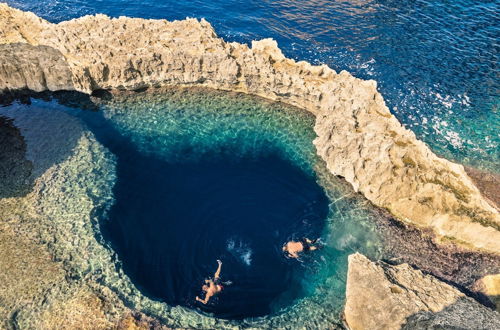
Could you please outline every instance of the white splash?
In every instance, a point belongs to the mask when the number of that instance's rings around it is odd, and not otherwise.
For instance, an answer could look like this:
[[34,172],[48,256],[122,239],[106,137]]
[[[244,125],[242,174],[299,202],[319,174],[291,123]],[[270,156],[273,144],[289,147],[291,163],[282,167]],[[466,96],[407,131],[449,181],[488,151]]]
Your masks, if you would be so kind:
[[229,239],[226,246],[227,247],[227,251],[231,253],[234,257],[242,261],[245,265],[250,266],[252,261],[252,256],[253,252],[251,248],[241,240],[239,240]]

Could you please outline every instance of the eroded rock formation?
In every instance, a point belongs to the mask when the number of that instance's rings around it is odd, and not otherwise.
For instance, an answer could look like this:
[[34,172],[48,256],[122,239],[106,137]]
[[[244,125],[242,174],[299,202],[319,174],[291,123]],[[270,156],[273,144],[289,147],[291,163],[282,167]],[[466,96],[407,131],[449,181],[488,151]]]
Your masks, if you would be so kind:
[[26,89],[38,92],[49,90],[72,90],[73,88],[71,72],[62,54],[54,48],[46,46],[34,46],[24,43],[0,44],[0,85],[4,89],[15,90],[22,89]]
[[134,89],[147,86],[170,85],[198,86],[249,93],[303,108],[316,115],[317,151],[333,174],[341,176],[376,205],[387,209],[399,219],[421,227],[432,228],[439,238],[483,250],[500,254],[500,217],[497,210],[486,201],[461,166],[438,157],[410,131],[404,128],[387,108],[374,81],[362,81],[344,71],[337,73],[325,65],[315,66],[285,58],[275,42],[269,39],[253,42],[251,47],[237,43],[228,43],[217,37],[211,25],[204,20],[188,19],[181,21],[151,20],[123,17],[112,19],[104,15],[87,16],[53,25],[31,13],[23,12],[0,3],[0,44],[2,48],[0,59],[0,90],[31,89],[35,91],[69,89],[88,93],[100,89]]
[[345,320],[350,329],[406,329],[426,328],[496,329],[500,328],[500,314],[480,304],[474,300],[466,296],[462,292],[430,275],[426,275],[406,264],[392,266],[383,262],[372,262],[361,254],[354,254],[349,256],[349,264],[346,295],[346,303],[344,312]]

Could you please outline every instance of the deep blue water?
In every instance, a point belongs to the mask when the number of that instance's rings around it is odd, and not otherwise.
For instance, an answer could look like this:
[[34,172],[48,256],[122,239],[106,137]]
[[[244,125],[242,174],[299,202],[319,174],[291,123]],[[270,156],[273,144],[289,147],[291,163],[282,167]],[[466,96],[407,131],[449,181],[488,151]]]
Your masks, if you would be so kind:
[[499,70],[500,2],[468,0],[452,1],[324,1],[251,1],[221,0],[207,1],[107,0],[89,1],[67,0],[6,0],[11,6],[32,11],[54,23],[87,14],[104,13],[113,16],[123,15],[150,18],[181,19],[188,17],[206,18],[226,40],[244,42],[269,37],[276,39],[286,56],[316,63],[325,63],[336,70],[347,70],[360,78],[376,80],[389,107],[402,123],[416,132],[417,136],[427,142],[437,153],[464,163],[500,172],[497,165],[500,159],[499,146],[500,117],[499,112]]
[[[320,237],[328,210],[328,201],[322,190],[313,179],[278,157],[264,157],[260,159],[240,159],[236,162],[228,158],[220,158],[189,164],[180,163],[172,164],[157,158],[139,155],[131,148],[124,148],[118,155],[118,180],[114,190],[116,201],[111,212],[105,232],[121,258],[126,272],[143,293],[174,306],[179,304],[211,312],[220,317],[235,318],[262,316],[271,313],[271,304],[286,292],[288,298],[287,303],[303,296],[300,280],[303,269],[298,261],[285,259],[281,250],[282,244],[293,237]],[[195,302],[195,296],[200,295],[204,278],[212,277],[217,267],[216,259],[222,260],[222,280],[233,282],[206,306]]]
[[[287,241],[304,237],[319,238],[323,233],[329,211],[329,200],[312,172],[304,170],[281,153],[282,147],[271,141],[263,143],[268,135],[260,117],[262,113],[250,99],[242,102],[253,106],[244,111],[234,98],[228,98],[229,108],[215,95],[199,93],[187,94],[178,103],[160,95],[150,98],[134,98],[106,106],[103,113],[78,112],[101,143],[117,157],[117,181],[114,188],[115,203],[102,225],[104,236],[119,255],[124,270],[142,292],[153,299],[163,301],[172,306],[180,305],[202,310],[222,318],[239,319],[268,315],[278,312],[308,294],[302,284],[306,270],[299,261],[285,258],[281,248]],[[225,290],[205,305],[195,302],[195,295],[202,297],[201,286],[206,278],[212,277],[217,267],[216,259],[223,261],[222,281],[232,283],[225,286]],[[212,101],[212,112],[200,103],[186,101],[195,98]],[[270,138],[285,134],[276,132],[276,126],[272,126]],[[213,125],[217,133],[209,128],[207,136],[204,130]],[[311,140],[306,141],[308,150],[312,150]],[[311,123],[304,125],[306,127],[311,130]],[[297,142],[293,146],[301,148]]]

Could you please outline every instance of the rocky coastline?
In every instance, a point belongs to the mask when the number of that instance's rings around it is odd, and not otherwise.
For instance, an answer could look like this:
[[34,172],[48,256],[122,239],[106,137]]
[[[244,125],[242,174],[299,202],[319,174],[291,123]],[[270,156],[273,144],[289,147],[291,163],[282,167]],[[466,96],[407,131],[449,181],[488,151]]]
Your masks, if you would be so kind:
[[[344,312],[345,320],[350,329],[418,329],[441,328],[490,329],[500,328],[500,319],[497,312],[488,309],[455,288],[405,264],[393,266],[383,262],[373,262],[360,254],[351,254],[349,258],[349,265],[346,303]],[[373,303],[371,299],[377,299],[377,304]]]
[[[326,66],[315,66],[285,58],[275,42],[269,39],[253,42],[251,46],[226,42],[217,36],[210,24],[203,20],[189,19],[173,22],[122,17],[110,18],[104,15],[87,16],[53,25],[31,13],[20,11],[0,3],[0,92],[4,95],[22,90],[37,92],[50,91],[76,91],[97,96],[102,90],[134,90],[164,86],[200,87],[251,94],[307,110],[315,115],[316,149],[331,173],[344,178],[354,189],[405,226],[427,233],[433,242],[491,257],[494,265],[500,255],[500,221],[494,183],[480,189],[467,173],[476,178],[482,175],[437,156],[409,130],[405,129],[389,111],[374,81],[362,81],[343,71],[338,73]],[[350,256],[345,313],[346,326],[352,329],[388,329],[470,325],[477,328],[492,329],[500,326],[500,315],[447,284],[407,265],[393,266],[380,262],[371,262],[360,254]],[[161,327],[159,322],[137,311],[129,311],[114,293],[84,286],[68,288],[68,310],[40,325],[51,328],[79,308],[83,310],[82,315],[94,315],[96,319],[74,318],[83,322],[91,322],[101,328],[138,328]],[[464,287],[488,295],[499,281],[498,266],[490,268],[482,285],[463,280]],[[23,230],[21,224],[13,221],[2,225],[0,232],[1,242],[14,241],[30,250],[29,242],[15,234]],[[64,275],[58,264],[47,261],[40,266],[42,270],[51,274],[54,281]],[[9,281],[22,275],[22,270],[10,266]],[[51,282],[37,283],[37,292],[49,290]],[[92,148],[83,140],[77,143],[84,148]],[[27,283],[34,282],[34,275],[25,276]],[[15,212],[27,212],[20,204]],[[13,264],[17,256],[13,255],[7,261]],[[464,317],[458,319],[453,316],[463,312]],[[383,306],[384,311],[379,311],[373,306]],[[38,255],[46,255],[42,248]],[[446,273],[441,279],[448,280]],[[17,306],[8,306],[9,311]]]

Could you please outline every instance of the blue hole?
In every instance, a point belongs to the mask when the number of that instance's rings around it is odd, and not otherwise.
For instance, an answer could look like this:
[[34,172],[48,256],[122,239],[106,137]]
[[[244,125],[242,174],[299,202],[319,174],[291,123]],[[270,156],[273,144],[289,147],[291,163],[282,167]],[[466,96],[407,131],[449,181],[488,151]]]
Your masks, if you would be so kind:
[[[289,239],[304,237],[318,237],[321,233],[328,210],[328,199],[313,178],[283,159],[275,156],[237,160],[221,157],[193,163],[169,163],[163,160],[138,154],[124,149],[124,155],[118,155],[118,178],[115,188],[115,202],[105,231],[123,262],[124,270],[145,294],[173,305],[181,305],[198,308],[224,318],[240,318],[266,315],[283,306],[276,306],[276,302],[289,303],[302,296],[301,287],[303,268],[298,261],[285,258],[280,247]],[[195,295],[202,297],[201,289],[204,279],[213,276],[217,266],[216,259],[222,260],[221,280],[225,289],[206,305],[195,303]]]

